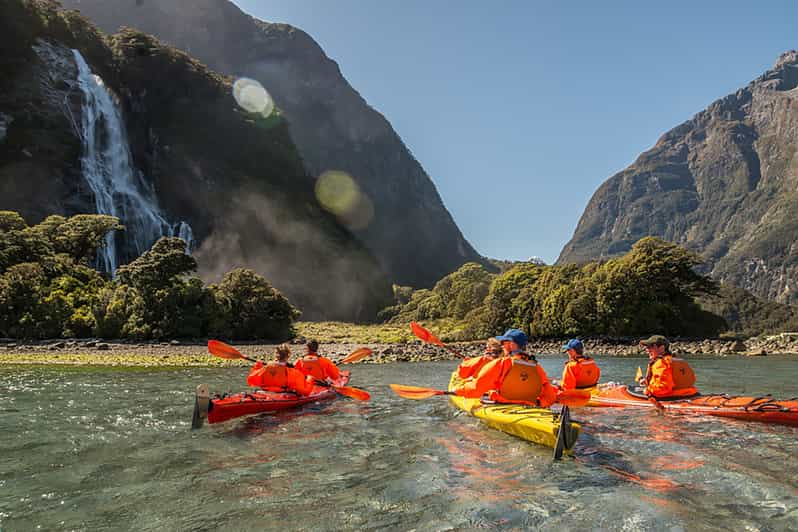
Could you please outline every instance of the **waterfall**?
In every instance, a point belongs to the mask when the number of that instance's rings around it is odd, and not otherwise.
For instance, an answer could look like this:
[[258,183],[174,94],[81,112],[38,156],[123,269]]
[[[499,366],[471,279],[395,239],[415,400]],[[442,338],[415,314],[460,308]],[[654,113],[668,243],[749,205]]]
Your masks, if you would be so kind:
[[125,128],[117,105],[100,77],[93,74],[83,57],[77,50],[73,51],[78,70],[78,84],[83,95],[80,132],[83,149],[81,160],[82,172],[94,195],[96,213],[117,216],[125,227],[124,233],[106,235],[106,247],[100,251],[97,262],[100,269],[111,273],[115,272],[119,264],[132,260],[148,249],[161,236],[179,236],[187,241],[190,251],[194,244],[192,228],[184,221],[174,224],[168,223],[161,213],[153,189],[133,165]]
[[181,220],[173,229],[172,235],[182,239],[186,242],[187,248],[187,252],[190,253],[194,250],[196,243],[191,226],[187,223]]

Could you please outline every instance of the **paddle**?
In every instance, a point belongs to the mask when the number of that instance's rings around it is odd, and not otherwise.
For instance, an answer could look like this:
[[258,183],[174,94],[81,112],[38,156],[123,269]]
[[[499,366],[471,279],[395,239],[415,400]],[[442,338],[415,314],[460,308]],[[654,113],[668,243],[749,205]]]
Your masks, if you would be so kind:
[[[247,357],[242,354],[235,348],[218,340],[208,340],[208,351],[213,355],[221,358],[230,359],[242,359],[257,363],[257,360]],[[320,381],[316,381],[317,385],[330,388],[342,395],[363,401],[368,401],[370,398],[370,394],[364,390],[347,386],[338,386]],[[357,353],[357,351],[350,354],[348,358]]]
[[406,399],[420,400],[439,395],[455,395],[454,392],[439,390],[428,388],[397,384],[389,384],[390,388],[399,396]]
[[557,434],[553,455],[553,460],[560,460],[562,457],[566,448],[570,449],[575,442],[572,440],[573,436],[571,430],[571,424],[569,406],[564,406],[560,413],[560,422],[558,427]]
[[[648,401],[654,405],[656,409],[661,412],[665,412],[665,408],[655,397],[648,395]],[[635,381],[639,383],[643,376],[642,370],[640,366],[638,366],[637,371],[635,378]]]
[[444,348],[460,358],[466,358],[466,357],[454,349],[448,346],[426,329],[416,322],[411,322],[410,326],[413,334],[423,342],[433,344]]
[[373,353],[372,349],[367,347],[363,347],[354,351],[345,357],[339,364],[345,364],[354,363],[359,361],[369,356]]
[[[407,399],[420,400],[442,395],[457,395],[453,392],[421,387],[397,384],[390,384],[391,389],[399,396]],[[558,393],[557,402],[563,405],[571,407],[578,407],[585,406],[588,402],[590,398],[590,393],[583,390],[572,390]]]

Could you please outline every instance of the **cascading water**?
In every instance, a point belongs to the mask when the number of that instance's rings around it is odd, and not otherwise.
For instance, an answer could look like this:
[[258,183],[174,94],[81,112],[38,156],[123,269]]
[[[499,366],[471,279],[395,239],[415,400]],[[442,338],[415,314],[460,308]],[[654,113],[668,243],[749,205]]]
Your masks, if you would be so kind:
[[185,222],[170,224],[162,216],[152,189],[133,165],[126,133],[119,110],[100,77],[93,74],[80,52],[73,50],[78,70],[78,84],[83,95],[80,134],[82,138],[83,150],[81,161],[83,174],[94,195],[96,212],[118,217],[127,230],[118,235],[107,234],[105,248],[100,251],[97,262],[100,269],[111,273],[115,272],[120,262],[126,262],[135,258],[148,249],[161,236],[178,236],[186,240],[190,252],[194,243],[192,228]]

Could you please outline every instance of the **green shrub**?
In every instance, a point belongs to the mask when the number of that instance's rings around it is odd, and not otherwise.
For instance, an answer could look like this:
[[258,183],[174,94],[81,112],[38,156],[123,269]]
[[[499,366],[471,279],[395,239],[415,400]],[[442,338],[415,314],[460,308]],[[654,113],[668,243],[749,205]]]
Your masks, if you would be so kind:
[[215,332],[223,336],[247,339],[260,339],[283,340],[293,336],[292,324],[301,315],[279,291],[272,287],[264,277],[249,269],[238,268],[228,272],[218,285],[210,286],[217,306],[217,320],[214,326]]

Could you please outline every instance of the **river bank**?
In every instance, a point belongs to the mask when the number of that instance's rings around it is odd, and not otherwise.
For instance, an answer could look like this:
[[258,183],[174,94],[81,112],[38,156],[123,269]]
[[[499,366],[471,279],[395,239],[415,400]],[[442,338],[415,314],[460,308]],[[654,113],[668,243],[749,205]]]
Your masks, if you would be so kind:
[[[61,340],[30,342],[0,339],[0,365],[17,364],[102,365],[113,366],[225,366],[248,365],[247,361],[234,361],[219,359],[208,354],[204,340],[136,343],[95,340]],[[798,333],[785,334],[741,340],[724,340],[714,339],[683,341],[673,341],[672,348],[673,353],[685,357],[706,355],[717,356],[741,355],[762,356],[777,354],[798,354]],[[355,349],[365,346],[372,348],[375,353],[363,363],[420,362],[458,359],[456,355],[442,348],[414,341],[402,343],[359,343],[339,342],[321,343],[320,352],[336,361],[341,359]],[[600,357],[623,357],[646,356],[633,338],[625,339],[584,339],[587,352]],[[268,358],[274,351],[275,344],[263,343],[237,342],[236,346],[247,356],[254,358]],[[537,340],[530,341],[529,352],[543,356],[563,356],[558,351],[564,340]],[[465,356],[474,356],[481,353],[484,342],[464,342],[447,344],[454,350]],[[291,345],[294,358],[301,356],[305,351],[300,337]]]

